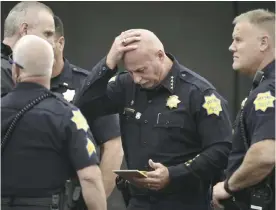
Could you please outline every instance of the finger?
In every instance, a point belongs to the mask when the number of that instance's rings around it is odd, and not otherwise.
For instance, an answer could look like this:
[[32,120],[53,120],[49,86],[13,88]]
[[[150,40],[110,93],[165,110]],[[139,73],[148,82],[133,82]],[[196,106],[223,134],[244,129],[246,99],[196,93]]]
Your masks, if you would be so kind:
[[149,162],[149,166],[154,169],[158,169],[159,168],[164,167],[161,163],[157,163],[153,162],[150,158]]
[[217,198],[213,199],[213,205],[217,208],[224,208],[224,206],[220,204],[218,200],[216,199]]
[[159,178],[160,175],[159,172],[155,171],[150,171],[152,172],[147,172],[146,174],[148,178]]
[[131,29],[131,30],[124,31],[123,34],[120,34],[125,38],[137,36],[140,36],[141,34],[140,30]]
[[138,45],[131,45],[133,44],[125,46],[124,45],[121,49],[121,52],[126,52],[136,50],[138,47]]
[[141,37],[127,37],[129,38],[125,38],[121,40],[121,44],[124,46],[130,45],[132,43],[137,42],[141,40]]
[[146,181],[147,183],[154,184],[159,184],[160,183],[160,179],[152,178],[147,178]]

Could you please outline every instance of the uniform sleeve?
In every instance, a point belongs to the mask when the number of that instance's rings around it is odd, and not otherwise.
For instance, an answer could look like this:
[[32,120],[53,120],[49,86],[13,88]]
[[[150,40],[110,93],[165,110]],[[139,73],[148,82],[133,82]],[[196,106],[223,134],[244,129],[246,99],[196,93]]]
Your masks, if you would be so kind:
[[209,90],[202,94],[194,94],[192,97],[191,107],[195,108],[194,112],[197,128],[197,134],[201,141],[202,148],[202,152],[191,160],[177,166],[169,167],[170,177],[174,183],[181,182],[188,183],[199,179],[202,180],[210,180],[218,176],[227,165],[229,155],[231,148],[231,138],[232,132],[230,119],[226,102],[215,90]]
[[116,73],[116,69],[112,70],[106,66],[106,59],[104,58],[96,65],[86,79],[81,89],[78,91],[74,100],[74,104],[79,107],[84,116],[90,121],[91,121],[100,116],[118,113],[122,109],[124,101],[125,95],[124,88],[122,82],[118,76],[115,81],[108,83]]
[[66,127],[65,125],[65,130],[67,138],[67,150],[73,166],[75,170],[79,170],[92,165],[98,164],[98,159],[96,153],[96,149],[91,135],[88,135],[89,127],[86,120],[78,109],[74,109],[76,110],[72,110],[66,118],[65,121]]
[[265,91],[257,94],[257,95],[253,100],[249,102],[249,112],[247,115],[246,113],[247,119],[246,119],[248,127],[247,130],[249,131],[248,134],[252,134],[251,137],[251,144],[257,143],[257,142],[268,139],[272,139],[275,140],[275,89],[270,88],[272,89],[271,90]]
[[92,132],[96,142],[97,142],[97,145],[101,145],[108,141],[117,137],[121,136],[120,132],[119,117],[117,114],[112,114],[114,115],[110,115],[102,117],[96,119],[91,123],[90,124],[91,132]]

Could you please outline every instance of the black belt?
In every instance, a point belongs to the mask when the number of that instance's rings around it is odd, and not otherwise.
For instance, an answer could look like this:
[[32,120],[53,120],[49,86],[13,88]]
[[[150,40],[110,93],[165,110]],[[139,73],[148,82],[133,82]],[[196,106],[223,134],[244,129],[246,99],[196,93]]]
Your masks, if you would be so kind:
[[1,199],[1,205],[9,205],[26,206],[51,206],[52,204],[52,199],[51,197],[43,198],[36,198],[18,197],[6,197],[2,198]]

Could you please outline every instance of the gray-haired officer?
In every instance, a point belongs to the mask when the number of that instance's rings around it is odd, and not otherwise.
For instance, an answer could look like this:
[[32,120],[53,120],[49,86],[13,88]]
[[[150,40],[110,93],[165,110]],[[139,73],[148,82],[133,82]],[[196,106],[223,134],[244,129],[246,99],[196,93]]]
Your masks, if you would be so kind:
[[223,182],[218,183],[214,188],[213,201],[216,206],[222,207],[220,202],[226,199],[233,202],[224,202],[226,209],[233,210],[263,209],[261,210],[275,209],[275,13],[261,9],[245,12],[234,19],[233,41],[229,49],[233,54],[233,69],[237,70],[250,76],[255,76],[250,94],[241,104],[241,110],[236,119],[236,125],[234,130],[232,151],[230,155],[226,176],[228,178]]
[[100,170],[97,164],[98,162],[94,144],[88,135],[88,124],[78,109],[63,99],[56,96],[49,90],[54,58],[53,47],[43,39],[33,35],[26,35],[19,40],[14,47],[12,73],[16,87],[8,94],[1,99],[1,175],[1,209],[7,210],[12,209],[18,210],[45,209],[68,209],[73,202],[73,192],[69,190],[65,192],[65,184],[68,179],[78,176],[81,187],[83,197],[88,209],[99,210],[106,210],[106,199]]
[[[210,202],[208,195],[211,180],[226,166],[231,144],[230,140],[231,134],[231,125],[226,102],[209,82],[197,74],[178,63],[175,57],[165,53],[163,45],[154,33],[144,29],[134,29],[125,32],[116,38],[107,57],[97,64],[87,79],[80,94],[76,98],[76,104],[87,118],[92,118],[111,113],[120,113],[123,147],[128,169],[135,169],[146,171],[147,178],[143,178],[132,180],[131,191],[131,197],[127,210],[134,210],[143,209],[162,210],[170,209],[179,210],[187,209],[192,210],[205,210],[209,208]],[[112,78],[116,73],[116,66],[122,60],[127,73],[119,74],[116,78]]]

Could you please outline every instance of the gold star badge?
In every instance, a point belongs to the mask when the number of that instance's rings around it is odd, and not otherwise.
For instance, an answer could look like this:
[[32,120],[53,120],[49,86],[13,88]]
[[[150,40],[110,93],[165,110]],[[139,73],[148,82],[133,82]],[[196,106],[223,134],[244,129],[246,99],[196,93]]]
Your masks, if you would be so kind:
[[63,93],[63,97],[69,102],[71,102],[73,99],[75,94],[75,90],[73,90],[67,89],[67,91]]
[[86,147],[89,157],[95,152],[96,153],[95,147],[91,140],[88,138],[87,139],[87,143]]
[[179,97],[175,95],[171,95],[173,96],[169,96],[169,98],[167,100],[166,106],[168,106],[171,110],[173,108],[177,108],[177,106],[181,101],[178,99]]
[[77,129],[83,129],[86,133],[89,127],[86,120],[83,116],[81,112],[78,110],[73,110],[72,113],[73,113],[73,117],[71,119],[76,125]]
[[219,100],[213,93],[211,96],[207,96],[203,97],[205,98],[205,103],[203,104],[203,108],[205,108],[207,112],[207,115],[215,114],[215,115],[219,116],[219,115],[222,110],[220,98]]
[[265,112],[267,108],[272,107],[273,109],[274,105],[273,103],[275,99],[275,98],[276,97],[272,96],[270,91],[269,91],[262,93],[258,93],[257,97],[256,98],[253,103],[255,104],[255,111],[260,110],[264,112]]

